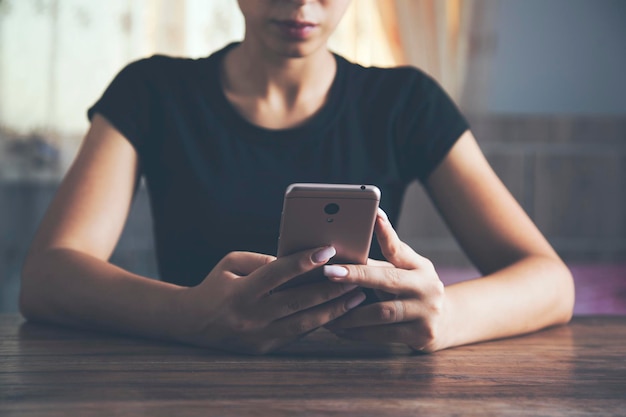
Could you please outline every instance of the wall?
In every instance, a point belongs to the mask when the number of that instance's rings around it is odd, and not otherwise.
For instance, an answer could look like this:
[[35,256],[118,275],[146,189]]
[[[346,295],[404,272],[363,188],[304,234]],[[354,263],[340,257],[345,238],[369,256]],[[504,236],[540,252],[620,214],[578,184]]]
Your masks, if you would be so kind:
[[[626,261],[626,116],[546,116],[493,114],[469,118],[472,129],[488,159],[498,175],[564,259],[569,263],[618,263]],[[419,186],[414,185],[406,197],[403,216],[398,226],[404,239],[420,252],[434,260],[435,264],[468,267],[469,263]]]
[[619,0],[499,0],[495,24],[496,39],[490,69],[491,78],[487,93],[487,111],[491,113],[557,114],[626,114],[626,83],[624,79],[626,72],[626,2]]

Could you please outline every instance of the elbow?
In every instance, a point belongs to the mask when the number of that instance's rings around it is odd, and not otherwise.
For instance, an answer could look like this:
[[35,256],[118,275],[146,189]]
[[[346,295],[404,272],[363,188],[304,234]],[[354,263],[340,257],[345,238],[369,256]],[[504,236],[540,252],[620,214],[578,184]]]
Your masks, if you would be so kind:
[[19,291],[18,306],[20,312],[23,317],[28,320],[33,320],[35,317],[35,311],[34,307],[36,303],[34,301],[32,291],[34,278],[27,261],[24,265],[21,272],[20,287]]
[[565,324],[569,322],[573,316],[575,300],[575,286],[573,277],[570,270],[563,261],[559,259],[555,259],[552,273],[555,279],[554,304],[554,324]]
[[19,311],[24,318],[29,321],[32,321],[36,319],[36,315],[33,307],[33,303],[30,300],[29,295],[25,289],[22,282],[22,286],[19,293],[18,305]]
[[41,274],[38,268],[34,267],[39,263],[33,256],[29,256],[22,267],[18,303],[18,307],[21,314],[26,320],[35,321],[42,318],[41,310],[43,300],[40,299],[39,289],[41,289]]

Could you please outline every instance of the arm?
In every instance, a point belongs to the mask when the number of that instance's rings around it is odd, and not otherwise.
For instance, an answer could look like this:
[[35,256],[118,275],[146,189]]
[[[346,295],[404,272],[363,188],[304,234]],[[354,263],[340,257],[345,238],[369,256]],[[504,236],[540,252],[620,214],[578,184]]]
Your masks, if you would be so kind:
[[26,318],[68,325],[107,328],[130,333],[160,337],[170,335],[175,328],[172,318],[161,306],[170,304],[173,297],[180,289],[175,286],[131,274],[107,262],[119,238],[129,210],[138,178],[138,158],[132,145],[101,116],[96,115],[77,157],[62,183],[37,232],[23,267],[20,308]]
[[551,325],[565,323],[571,318],[574,301],[574,287],[570,272],[524,211],[517,203],[490,167],[471,133],[467,130],[443,162],[428,179],[427,190],[462,247],[485,277],[449,286],[446,291],[448,310],[448,344],[455,345],[525,333]]
[[352,338],[371,339],[384,335],[389,341],[402,341],[424,351],[433,351],[453,346],[525,333],[551,325],[567,322],[571,317],[574,298],[573,281],[567,268],[491,169],[471,134],[468,130],[460,138],[443,161],[430,176],[426,184],[428,192],[455,236],[470,258],[483,274],[483,278],[452,285],[444,289],[431,263],[400,241],[385,217],[379,215],[376,232],[385,256],[394,268],[373,264],[365,267],[345,266],[345,272],[327,266],[327,275],[338,282],[349,282],[372,287],[389,293],[393,299],[357,309],[333,323],[330,328]]
[[278,348],[341,315],[366,298],[355,286],[323,282],[268,295],[272,290],[293,277],[322,265],[335,254],[332,247],[313,249],[276,260],[272,256],[242,252],[228,254],[197,287],[186,288],[146,278],[129,272],[110,264],[108,260],[120,235],[130,207],[138,176],[138,158],[132,145],[103,117],[96,115],[82,147],[42,222],[23,267],[20,306],[23,315],[28,319],[79,327],[106,329],[130,334],[253,353],[262,353]]

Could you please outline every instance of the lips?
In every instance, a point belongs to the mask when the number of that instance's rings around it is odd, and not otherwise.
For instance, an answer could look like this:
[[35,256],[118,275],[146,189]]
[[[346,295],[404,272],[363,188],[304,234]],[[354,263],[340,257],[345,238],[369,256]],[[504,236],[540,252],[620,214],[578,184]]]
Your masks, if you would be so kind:
[[288,39],[295,40],[304,40],[308,38],[318,25],[314,23],[306,21],[292,20],[279,20],[273,22],[278,28],[283,36]]

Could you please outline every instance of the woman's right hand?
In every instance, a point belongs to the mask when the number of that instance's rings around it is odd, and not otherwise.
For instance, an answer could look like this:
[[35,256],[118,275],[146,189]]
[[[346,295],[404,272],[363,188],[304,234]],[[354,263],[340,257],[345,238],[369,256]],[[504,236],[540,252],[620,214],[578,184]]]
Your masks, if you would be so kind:
[[295,277],[325,264],[336,252],[331,246],[304,251],[278,259],[272,256],[247,252],[233,252],[224,257],[214,268],[201,284],[187,289],[181,293],[179,309],[183,316],[183,328],[182,341],[197,345],[253,354],[264,354],[283,346],[341,316],[365,300],[365,294],[355,286],[322,281],[274,292],[275,288]]

